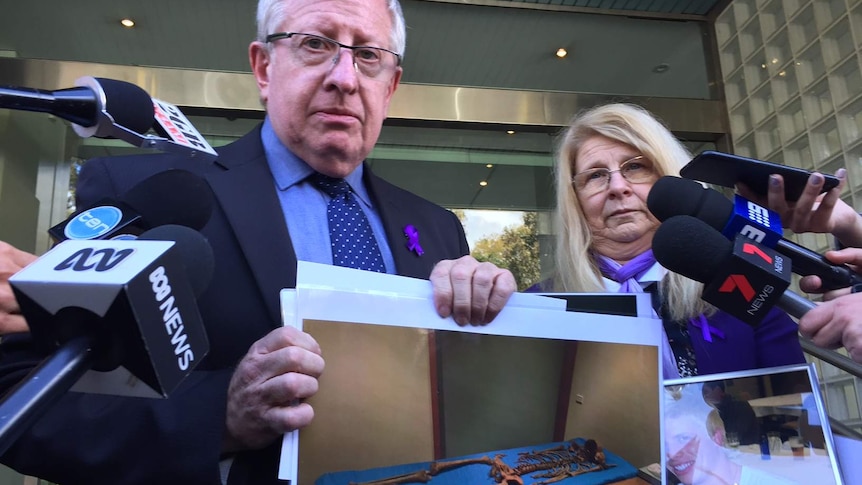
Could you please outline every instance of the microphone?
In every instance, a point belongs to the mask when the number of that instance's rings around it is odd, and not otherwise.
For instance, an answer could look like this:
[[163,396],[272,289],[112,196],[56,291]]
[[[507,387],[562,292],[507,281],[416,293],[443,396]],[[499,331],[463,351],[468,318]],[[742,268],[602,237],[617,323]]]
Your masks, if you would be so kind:
[[[50,113],[71,122],[73,130],[81,137],[116,138],[141,148],[151,148],[183,154],[192,157],[216,158],[218,154],[177,107],[166,102],[152,98],[140,87],[123,81],[85,76],[76,80],[76,87],[53,91],[11,86],[0,87],[0,108]],[[145,134],[153,128],[160,136]]]
[[52,91],[21,87],[7,86],[0,87],[0,108],[49,113],[71,122],[80,136],[111,137],[110,126],[118,125],[139,134],[145,133],[152,127],[154,110],[152,99],[144,90],[133,84],[121,81],[101,78],[83,77],[76,80],[76,87]]
[[209,285],[214,273],[214,253],[207,239],[192,226],[172,224],[165,224],[146,231],[136,239],[140,241],[173,241],[177,244],[172,248],[177,252],[189,282],[196,298],[200,297]]
[[[5,395],[0,405],[0,454],[4,453],[15,440],[73,385],[98,392],[134,396],[165,397],[197,366],[210,348],[194,295],[203,293],[213,272],[213,258],[211,246],[200,233],[184,226],[163,226],[144,233],[136,240],[66,240],[8,279],[31,330],[30,335],[35,344],[53,352]],[[128,375],[138,378],[143,385],[138,387]]]
[[862,277],[844,265],[835,265],[822,255],[783,238],[779,218],[774,212],[736,195],[736,204],[730,202],[719,192],[704,186],[697,182],[677,177],[666,176],[659,179],[651,189],[647,199],[647,206],[654,216],[662,221],[678,215],[694,216],[725,235],[729,239],[733,239],[736,234],[741,234],[774,249],[793,260],[793,272],[802,276],[815,275],[821,277],[821,290],[826,291],[862,283]]
[[177,169],[173,169],[157,173],[140,182],[120,196],[118,200],[104,199],[91,207],[77,212],[62,222],[50,228],[48,232],[57,243],[69,239],[105,239],[122,238],[131,239],[145,231],[157,226],[168,225],[182,225],[199,231],[207,223],[212,212],[213,196],[211,188],[202,178],[188,171]]
[[107,371],[122,366],[159,394],[165,396],[184,378],[208,351],[209,346],[194,295],[203,292],[213,273],[212,250],[203,235],[186,226],[168,225],[145,232],[136,240],[69,240],[62,242],[9,279],[34,341],[48,350],[54,350],[75,337],[89,338],[94,355],[93,369]]
[[814,307],[814,303],[789,290],[791,262],[787,257],[742,235],[737,235],[732,242],[700,219],[685,215],[669,217],[660,225],[653,237],[652,249],[656,260],[667,269],[705,284],[701,298],[746,323],[756,326],[773,306],[777,306],[793,316],[799,318]]

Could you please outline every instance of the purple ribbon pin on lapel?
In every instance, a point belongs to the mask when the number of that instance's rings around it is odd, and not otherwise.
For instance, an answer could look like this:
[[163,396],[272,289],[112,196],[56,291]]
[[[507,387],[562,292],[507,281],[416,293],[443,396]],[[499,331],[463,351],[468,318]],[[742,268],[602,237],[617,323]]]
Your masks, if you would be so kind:
[[719,329],[709,325],[708,321],[702,313],[698,316],[690,320],[693,326],[700,329],[704,340],[708,342],[713,342],[712,334],[721,339],[725,339],[724,333]]
[[419,234],[415,227],[411,224],[404,227],[404,235],[408,238],[407,246],[408,250],[413,251],[420,257],[424,252],[424,251],[419,243]]

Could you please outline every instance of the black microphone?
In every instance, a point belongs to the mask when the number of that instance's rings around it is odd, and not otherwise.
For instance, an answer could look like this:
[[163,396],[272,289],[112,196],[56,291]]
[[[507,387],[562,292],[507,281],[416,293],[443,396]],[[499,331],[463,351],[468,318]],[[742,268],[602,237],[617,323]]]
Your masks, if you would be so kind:
[[8,279],[35,341],[49,351],[80,335],[89,338],[96,354],[93,369],[107,371],[122,365],[159,394],[167,395],[208,351],[208,343],[194,296],[203,292],[213,272],[212,250],[202,234],[184,226],[169,225],[146,231],[136,240],[66,240]]
[[670,217],[660,225],[653,238],[652,248],[655,259],[667,269],[704,284],[702,299],[751,325],[757,325],[773,306],[777,306],[793,316],[799,318],[814,307],[814,303],[789,290],[791,261],[774,250],[740,235],[732,242],[700,219],[684,215]]
[[[51,91],[24,87],[8,86],[0,87],[0,108],[49,113],[71,122],[73,130],[81,137],[117,138],[138,147],[179,153],[191,157],[216,158],[218,154],[175,105],[151,97],[141,88],[128,82],[86,76],[76,80],[76,87]],[[146,133],[154,129],[160,136]]]
[[773,216],[774,212],[738,196],[736,206],[719,192],[704,186],[697,182],[677,177],[666,176],[659,179],[650,190],[647,201],[647,206],[654,216],[662,221],[677,215],[687,215],[696,217],[722,233],[731,240],[739,233],[775,249],[793,260],[793,272],[802,276],[815,275],[821,278],[821,289],[825,291],[852,286],[862,282],[862,278],[847,266],[833,264],[822,255],[783,238],[777,215]]
[[141,135],[153,127],[154,113],[153,101],[143,89],[131,83],[110,79],[86,77],[76,80],[76,87],[52,91],[22,87],[8,86],[0,86],[0,108],[49,113],[71,122],[82,132],[90,134],[86,136],[110,137],[108,126],[117,124]]
[[145,231],[158,226],[167,225],[177,225],[186,226],[196,230],[202,229],[211,215],[214,198],[210,187],[202,178],[188,171],[177,169],[173,169],[157,173],[140,182],[119,197],[119,200],[104,199],[91,207],[78,211],[64,221],[49,229],[49,233],[57,243],[69,239],[109,239],[121,237],[132,238]]
[[[210,349],[195,297],[207,286],[213,271],[212,248],[200,233],[184,226],[163,226],[144,233],[136,240],[66,240],[8,279],[30,329],[30,336],[37,346],[50,351],[50,355],[5,395],[0,405],[0,455],[57,399],[74,385],[84,391],[165,398],[197,366]],[[134,384],[134,380],[116,379],[117,371],[138,378],[145,386]]]
[[200,297],[209,285],[214,273],[214,254],[211,246],[208,241],[194,226],[171,224],[164,224],[149,230],[141,234],[137,239],[141,241],[173,241],[177,244],[172,248],[177,252],[182,265],[185,269],[187,278],[196,297]]

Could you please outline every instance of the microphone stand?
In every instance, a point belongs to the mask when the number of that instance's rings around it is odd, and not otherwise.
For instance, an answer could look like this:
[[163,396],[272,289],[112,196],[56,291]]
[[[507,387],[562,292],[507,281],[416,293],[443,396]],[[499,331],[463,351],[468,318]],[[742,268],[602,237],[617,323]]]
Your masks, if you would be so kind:
[[4,454],[8,449],[37,419],[72,387],[93,365],[95,358],[93,347],[96,342],[96,338],[84,335],[70,339],[30,372],[14,387],[9,391],[0,404],[0,455]]

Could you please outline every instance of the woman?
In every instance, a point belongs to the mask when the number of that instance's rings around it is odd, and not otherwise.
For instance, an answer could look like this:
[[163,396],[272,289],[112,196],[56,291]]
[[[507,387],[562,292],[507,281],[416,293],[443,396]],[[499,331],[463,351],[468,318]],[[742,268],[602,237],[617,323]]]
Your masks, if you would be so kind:
[[752,327],[700,300],[703,285],[662,268],[652,256],[651,243],[659,222],[647,209],[647,196],[653,184],[663,175],[678,176],[680,168],[692,158],[686,149],[663,125],[644,109],[630,104],[608,104],[588,110],[576,116],[560,140],[556,161],[557,227],[556,259],[558,272],[553,281],[541,285],[544,290],[566,292],[635,292],[650,291],[663,320],[667,341],[663,350],[665,378],[752,369],[804,362],[795,324],[784,312],[773,309],[759,326]]

